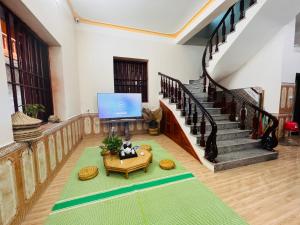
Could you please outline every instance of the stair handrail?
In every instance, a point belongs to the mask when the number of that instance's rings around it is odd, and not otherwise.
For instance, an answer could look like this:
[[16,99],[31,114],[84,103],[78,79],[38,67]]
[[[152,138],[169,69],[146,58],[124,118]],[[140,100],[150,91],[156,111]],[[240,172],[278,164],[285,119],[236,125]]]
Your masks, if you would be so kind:
[[[226,39],[226,26],[225,21],[230,15],[231,24],[231,28],[230,32],[234,31],[234,27],[237,22],[234,22],[234,6],[240,3],[240,19],[244,19],[244,0],[240,0],[230,7],[225,14],[213,32],[205,47],[202,59],[202,66],[203,72],[202,77],[204,81],[204,87],[203,91],[206,92],[206,85],[207,77],[210,82],[209,86],[212,84],[222,90],[226,93],[230,95],[234,98],[242,102],[243,106],[247,105],[254,109],[254,110],[260,114],[269,118],[268,122],[268,126],[261,137],[263,147],[268,150],[272,151],[278,144],[278,140],[276,134],[276,130],[279,123],[277,118],[270,113],[259,107],[255,105],[243,97],[231,91],[225,87],[218,83],[211,77],[206,68],[206,60],[208,48],[210,51],[210,59],[212,59],[212,48],[214,47],[212,43],[214,38],[216,39],[216,51],[218,51],[218,46],[219,42],[218,41],[219,37],[218,37],[221,26],[223,25],[222,29],[223,41],[224,43]],[[256,3],[256,0],[250,1],[250,6]]]
[[[213,118],[210,114],[205,108],[194,96],[186,87],[180,80],[174,78],[159,72],[158,75],[166,79],[172,80],[173,81],[177,83],[178,85],[183,91],[196,105],[201,110],[202,114],[202,118],[206,118],[209,122],[212,128],[210,133],[205,143],[205,157],[208,161],[213,162],[215,162],[215,160],[218,154],[218,151],[216,142],[217,130],[217,126]],[[161,82],[163,82],[162,79]]]

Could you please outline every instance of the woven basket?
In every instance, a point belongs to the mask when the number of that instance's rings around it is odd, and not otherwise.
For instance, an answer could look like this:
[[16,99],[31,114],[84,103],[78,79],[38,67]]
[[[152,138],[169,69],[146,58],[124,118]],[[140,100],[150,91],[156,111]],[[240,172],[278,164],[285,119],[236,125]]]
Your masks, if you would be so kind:
[[159,164],[161,166],[159,167],[165,170],[170,170],[175,168],[175,166],[176,166],[174,161],[167,159],[163,160],[161,160]]
[[41,120],[30,117],[21,112],[16,112],[11,116],[12,120],[12,124],[14,129],[32,128],[38,127],[40,126],[42,122]]
[[99,172],[97,167],[95,166],[87,166],[89,167],[85,167],[81,169],[80,170],[78,173],[78,178],[83,181],[92,179],[93,178],[97,176]]

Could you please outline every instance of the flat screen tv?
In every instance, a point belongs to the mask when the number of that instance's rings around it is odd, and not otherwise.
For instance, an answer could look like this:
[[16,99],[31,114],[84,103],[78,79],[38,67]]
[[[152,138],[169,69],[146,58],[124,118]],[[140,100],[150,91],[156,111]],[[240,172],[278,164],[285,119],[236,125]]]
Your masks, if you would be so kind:
[[99,118],[104,119],[113,119],[130,118],[134,118],[141,117],[142,115],[142,105],[141,94],[139,93],[98,93],[97,96],[98,102],[98,106]]

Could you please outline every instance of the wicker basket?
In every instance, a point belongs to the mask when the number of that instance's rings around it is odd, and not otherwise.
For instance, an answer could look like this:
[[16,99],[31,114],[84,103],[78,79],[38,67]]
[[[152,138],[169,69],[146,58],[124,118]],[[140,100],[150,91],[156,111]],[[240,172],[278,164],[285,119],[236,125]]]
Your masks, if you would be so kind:
[[87,166],[89,167],[85,167],[79,170],[81,171],[78,172],[78,176],[79,180],[86,181],[84,180],[89,180],[97,176],[99,172],[98,168],[95,166]]

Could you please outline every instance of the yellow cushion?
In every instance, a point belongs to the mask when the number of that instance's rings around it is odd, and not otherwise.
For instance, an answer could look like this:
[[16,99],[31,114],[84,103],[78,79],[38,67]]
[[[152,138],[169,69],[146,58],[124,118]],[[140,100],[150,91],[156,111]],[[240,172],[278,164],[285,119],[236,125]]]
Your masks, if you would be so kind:
[[159,164],[162,169],[166,170],[170,170],[175,168],[175,162],[171,160],[167,159],[163,160],[161,160]]
[[83,181],[91,179],[97,176],[98,174],[98,168],[95,166],[87,166],[89,167],[85,167],[81,169],[80,170],[78,174],[78,178]]

